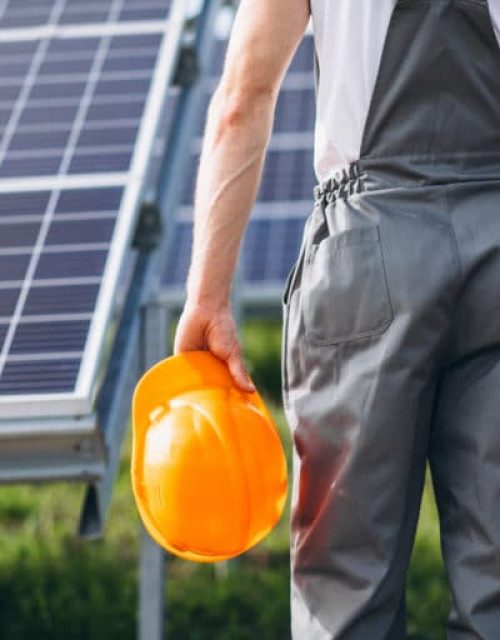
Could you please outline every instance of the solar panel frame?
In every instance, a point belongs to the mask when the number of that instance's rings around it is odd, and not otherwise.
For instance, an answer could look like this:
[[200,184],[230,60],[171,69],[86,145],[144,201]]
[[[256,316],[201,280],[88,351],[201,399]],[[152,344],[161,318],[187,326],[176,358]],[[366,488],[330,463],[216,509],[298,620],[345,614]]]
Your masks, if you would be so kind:
[[[76,33],[83,37],[94,37],[96,32],[112,34],[134,34],[151,33],[159,30],[163,35],[139,128],[138,138],[133,153],[129,170],[91,175],[83,175],[30,178],[13,178],[0,180],[0,192],[33,191],[41,188],[54,189],[73,187],[84,188],[113,185],[123,187],[124,191],[104,271],[95,309],[86,338],[84,351],[75,388],[71,392],[12,395],[0,395],[0,415],[1,419],[52,416],[87,415],[92,412],[97,387],[96,381],[106,333],[114,306],[115,293],[132,236],[143,190],[145,186],[152,157],[152,149],[165,107],[166,90],[172,79],[186,13],[185,0],[173,0],[168,19],[151,23],[106,24],[82,27],[45,27],[28,30],[11,29],[24,37],[33,38],[53,36],[57,32],[58,37],[74,37]],[[0,30],[0,41],[14,41],[13,34]],[[11,344],[14,333],[11,329]]]

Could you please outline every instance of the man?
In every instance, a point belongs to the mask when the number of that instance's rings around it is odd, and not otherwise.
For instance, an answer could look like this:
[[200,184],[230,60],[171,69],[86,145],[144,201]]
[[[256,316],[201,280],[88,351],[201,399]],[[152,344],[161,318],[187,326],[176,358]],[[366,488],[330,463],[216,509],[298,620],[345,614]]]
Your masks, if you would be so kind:
[[229,304],[230,287],[243,230],[256,193],[280,83],[312,14],[316,52],[317,115],[314,165],[319,184],[314,188],[315,205],[305,224],[302,247],[284,289],[283,400],[295,443],[291,530],[292,594],[292,635],[295,640],[399,640],[405,638],[405,576],[418,516],[427,459],[430,464],[440,519],[443,555],[454,599],[448,622],[448,640],[500,639],[500,0],[310,0],[242,0],[230,39],[224,73],[210,106],[195,196],[195,238],[185,304],[173,350],[209,349],[226,361],[241,388],[250,389]]

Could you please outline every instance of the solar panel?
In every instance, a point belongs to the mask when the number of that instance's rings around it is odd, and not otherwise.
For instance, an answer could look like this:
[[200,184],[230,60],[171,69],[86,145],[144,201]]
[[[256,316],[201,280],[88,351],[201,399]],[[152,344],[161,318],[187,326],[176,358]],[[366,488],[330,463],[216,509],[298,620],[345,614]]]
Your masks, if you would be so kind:
[[129,246],[164,106],[166,89],[172,76],[184,20],[185,0],[30,0],[29,4],[11,0],[0,6],[0,415],[2,419],[31,415],[46,416],[84,415],[91,413],[97,370],[122,268]]
[[34,27],[54,23],[62,25],[71,24],[85,24],[100,23],[108,21],[120,22],[163,19],[167,18],[170,5],[170,0],[122,0],[118,2],[111,0],[90,0],[86,3],[82,0],[31,0],[27,3],[20,3],[16,0],[7,0],[0,10],[0,29],[5,29]]
[[[279,296],[286,277],[298,254],[305,220],[313,208],[313,189],[316,182],[313,166],[315,103],[313,68],[314,60],[314,46],[312,33],[306,32],[291,63],[278,96],[272,137],[267,152],[257,198],[243,239],[242,258],[243,295],[266,288],[273,291],[275,302]],[[198,137],[193,142],[193,153],[183,190],[182,201],[164,277],[164,298],[179,302],[183,298],[191,251],[193,197],[201,140],[208,103],[222,69],[228,40],[222,39],[217,42],[210,65],[211,75],[205,82],[206,87],[204,106],[197,130]]]

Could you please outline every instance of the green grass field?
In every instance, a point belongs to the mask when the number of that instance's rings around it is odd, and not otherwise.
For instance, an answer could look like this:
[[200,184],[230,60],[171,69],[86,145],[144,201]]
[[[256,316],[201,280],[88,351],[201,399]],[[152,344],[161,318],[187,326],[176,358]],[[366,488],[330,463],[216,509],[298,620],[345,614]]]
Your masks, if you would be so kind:
[[[83,491],[80,485],[21,486],[0,488],[0,639],[5,640],[125,640],[135,638],[139,520],[133,501],[129,479],[130,432],[124,450],[104,539],[93,542],[77,541],[75,532]],[[288,511],[273,532],[262,544],[229,565],[225,578],[211,565],[200,565],[169,558],[165,591],[167,602],[167,638],[174,640],[285,640],[289,637]],[[408,577],[408,633],[411,640],[440,640],[445,638],[444,624],[449,604],[449,595],[440,557],[438,531],[431,486],[428,477],[413,556]],[[243,336],[247,363],[258,386],[265,394],[278,423],[289,454],[290,438],[279,404],[279,370],[280,324],[252,322],[244,325]]]

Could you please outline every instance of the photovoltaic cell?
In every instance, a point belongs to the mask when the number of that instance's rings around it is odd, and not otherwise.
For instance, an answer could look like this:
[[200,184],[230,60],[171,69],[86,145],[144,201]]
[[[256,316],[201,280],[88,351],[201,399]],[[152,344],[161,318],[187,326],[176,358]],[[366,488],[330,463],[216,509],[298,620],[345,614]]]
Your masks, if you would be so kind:
[[81,357],[74,357],[70,359],[30,360],[11,360],[6,363],[0,381],[0,394],[5,396],[16,395],[24,395],[35,396],[39,394],[53,394],[55,389],[60,393],[73,391],[76,383],[81,363]]
[[12,288],[10,289],[4,289],[0,290],[0,317],[9,318],[13,312],[16,304],[19,293],[19,288]]
[[10,352],[14,360],[16,354],[37,354],[46,352],[61,357],[61,354],[70,353],[80,355],[84,347],[90,320],[67,320],[30,322],[23,320],[19,322],[14,340],[11,347]]
[[72,250],[52,252],[46,251],[41,254],[35,273],[35,280],[59,279],[67,279],[83,277],[102,277],[105,263],[108,253],[107,249],[94,249],[90,248],[86,249],[80,248],[77,253]]
[[[87,313],[94,308],[97,299],[98,289],[98,284],[73,284],[63,285],[53,285],[49,287],[39,286],[36,285],[31,287],[25,306],[25,314],[30,317],[55,314],[70,314]],[[17,299],[15,294],[18,290],[12,289],[14,295],[9,296],[11,301],[6,314],[2,313],[3,309],[0,305],[0,315],[9,315],[12,309],[12,304]]]

